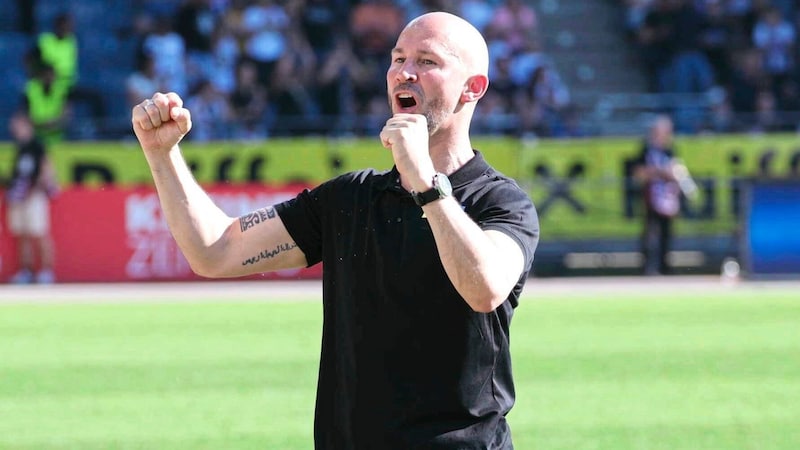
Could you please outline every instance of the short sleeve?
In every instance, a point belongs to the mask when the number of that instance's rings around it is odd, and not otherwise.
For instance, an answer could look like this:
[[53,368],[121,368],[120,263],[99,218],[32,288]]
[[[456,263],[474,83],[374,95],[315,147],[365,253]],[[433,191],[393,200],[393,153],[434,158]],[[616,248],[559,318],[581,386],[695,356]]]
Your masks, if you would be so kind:
[[295,242],[305,255],[309,267],[321,261],[322,249],[322,204],[321,197],[324,197],[325,189],[325,183],[311,190],[305,189],[294,198],[275,205],[276,210],[288,232]]
[[476,220],[479,226],[484,230],[495,230],[503,232],[518,243],[525,257],[525,268],[526,272],[531,269],[539,238],[539,222],[537,213],[533,203],[525,192],[510,180],[505,180],[497,184],[476,203],[477,210],[474,215],[468,211]]

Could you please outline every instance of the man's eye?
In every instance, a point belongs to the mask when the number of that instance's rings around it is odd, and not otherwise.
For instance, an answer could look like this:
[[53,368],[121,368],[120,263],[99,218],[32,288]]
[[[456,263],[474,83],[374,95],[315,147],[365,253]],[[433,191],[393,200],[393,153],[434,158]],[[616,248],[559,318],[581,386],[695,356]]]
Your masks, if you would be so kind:
[[428,59],[424,59],[419,62],[423,65],[433,65],[436,63],[433,61]]
[[405,58],[397,57],[399,58],[395,58],[394,61],[396,63],[403,63],[405,60]]

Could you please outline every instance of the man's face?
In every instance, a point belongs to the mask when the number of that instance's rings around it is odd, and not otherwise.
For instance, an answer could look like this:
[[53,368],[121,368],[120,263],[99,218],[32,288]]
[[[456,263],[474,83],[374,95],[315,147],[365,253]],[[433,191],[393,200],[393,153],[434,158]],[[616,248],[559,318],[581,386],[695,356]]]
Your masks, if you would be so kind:
[[666,148],[671,145],[673,131],[671,123],[663,121],[656,124],[653,128],[651,134],[651,138],[653,145],[662,148]]
[[422,25],[415,25],[404,30],[391,54],[392,60],[387,73],[387,89],[390,106],[393,113],[421,114],[426,117],[430,134],[434,133],[445,124],[460,105],[460,97],[464,90],[466,79],[463,65],[450,46],[445,35]]

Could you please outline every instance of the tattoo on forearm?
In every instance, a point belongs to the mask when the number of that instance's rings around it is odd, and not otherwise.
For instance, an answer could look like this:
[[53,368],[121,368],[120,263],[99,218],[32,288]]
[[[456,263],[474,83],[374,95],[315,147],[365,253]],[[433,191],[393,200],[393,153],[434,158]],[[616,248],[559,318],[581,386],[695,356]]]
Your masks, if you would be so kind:
[[269,250],[265,250],[260,252],[256,255],[245,260],[242,262],[242,266],[254,264],[262,260],[276,257],[278,254],[286,252],[298,246],[293,241],[291,243],[280,244],[273,249]]
[[257,210],[251,213],[244,215],[239,218],[241,231],[243,232],[252,227],[269,219],[275,218],[277,215],[273,207],[265,207]]

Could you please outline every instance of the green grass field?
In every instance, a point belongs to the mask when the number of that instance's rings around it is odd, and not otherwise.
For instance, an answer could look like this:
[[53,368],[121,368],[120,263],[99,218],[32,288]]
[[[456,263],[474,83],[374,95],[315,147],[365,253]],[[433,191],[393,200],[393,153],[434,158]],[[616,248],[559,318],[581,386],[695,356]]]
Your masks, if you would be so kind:
[[[322,308],[317,301],[253,302],[222,301],[197,303],[35,304],[0,305],[0,449],[72,450],[147,449],[312,449],[312,421]],[[517,449],[800,449],[800,293],[774,290],[680,295],[677,285],[673,292],[613,295],[576,294],[523,300],[511,328],[518,402],[510,417]]]

